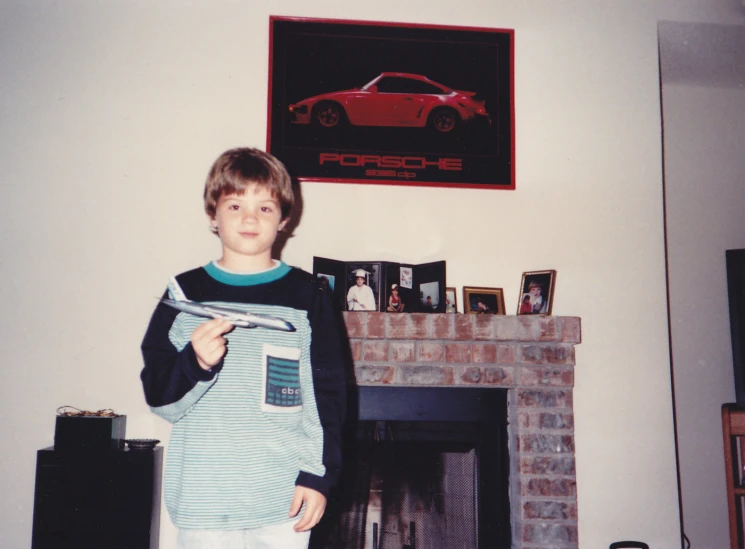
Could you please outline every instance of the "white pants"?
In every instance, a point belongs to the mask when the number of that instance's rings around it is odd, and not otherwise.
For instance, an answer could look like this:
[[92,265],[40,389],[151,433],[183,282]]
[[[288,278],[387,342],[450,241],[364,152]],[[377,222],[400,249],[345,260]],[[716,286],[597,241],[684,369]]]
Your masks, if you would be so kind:
[[206,530],[180,529],[178,533],[177,549],[307,549],[311,531],[301,532],[295,532],[293,526],[299,521],[295,519],[290,521],[258,528],[241,530]]

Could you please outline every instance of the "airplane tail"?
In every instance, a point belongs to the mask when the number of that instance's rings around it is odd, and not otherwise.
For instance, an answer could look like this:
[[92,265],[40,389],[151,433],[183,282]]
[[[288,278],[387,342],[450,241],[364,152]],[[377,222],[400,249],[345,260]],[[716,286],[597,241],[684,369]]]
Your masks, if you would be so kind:
[[186,298],[185,294],[173,275],[171,276],[168,283],[168,293],[170,298],[176,301],[191,301]]

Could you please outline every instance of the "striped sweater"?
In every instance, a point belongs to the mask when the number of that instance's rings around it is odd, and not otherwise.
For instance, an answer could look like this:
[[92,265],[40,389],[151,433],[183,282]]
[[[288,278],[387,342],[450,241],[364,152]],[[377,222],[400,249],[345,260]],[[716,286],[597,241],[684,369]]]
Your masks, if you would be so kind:
[[218,529],[224,530],[254,528],[288,520],[287,515],[296,483],[326,494],[339,475],[341,456],[341,432],[345,403],[345,373],[339,325],[328,295],[310,274],[282,263],[267,272],[245,275],[229,273],[213,263],[175,277],[188,298],[197,302],[245,307],[250,312],[279,316],[297,328],[293,333],[257,328],[236,328],[227,335],[227,352],[221,363],[208,372],[199,367],[189,339],[194,328],[207,320],[158,304],[141,345],[145,364],[141,376],[146,399],[153,412],[173,423],[164,478],[164,498],[173,522],[179,528]]

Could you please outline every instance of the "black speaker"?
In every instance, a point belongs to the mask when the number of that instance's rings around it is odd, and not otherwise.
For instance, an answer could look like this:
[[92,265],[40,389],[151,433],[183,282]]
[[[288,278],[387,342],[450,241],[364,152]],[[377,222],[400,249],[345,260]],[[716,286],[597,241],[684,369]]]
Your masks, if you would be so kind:
[[48,448],[37,451],[36,481],[33,520],[32,549],[158,549],[162,456],[162,446],[151,450],[125,450],[97,452],[65,452]]
[[726,250],[726,265],[729,306],[735,387],[735,396],[737,404],[745,408],[745,249]]

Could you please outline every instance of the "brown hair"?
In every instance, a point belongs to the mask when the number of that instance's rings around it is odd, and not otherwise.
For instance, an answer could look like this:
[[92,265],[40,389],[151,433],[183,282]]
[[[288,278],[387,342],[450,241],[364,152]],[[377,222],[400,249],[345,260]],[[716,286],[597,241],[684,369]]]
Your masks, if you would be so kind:
[[215,218],[217,202],[222,195],[241,194],[250,186],[254,184],[268,189],[279,203],[280,207],[282,220],[289,218],[294,201],[294,195],[291,179],[284,165],[277,159],[268,153],[252,148],[235,148],[225,152],[216,159],[210,170],[204,187],[204,205],[205,211],[211,218]]

